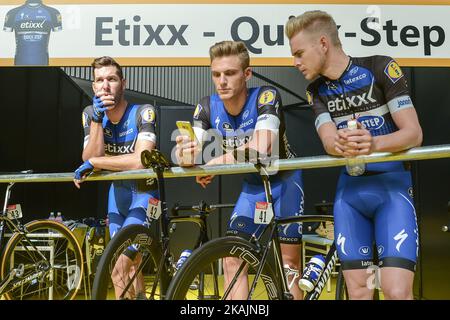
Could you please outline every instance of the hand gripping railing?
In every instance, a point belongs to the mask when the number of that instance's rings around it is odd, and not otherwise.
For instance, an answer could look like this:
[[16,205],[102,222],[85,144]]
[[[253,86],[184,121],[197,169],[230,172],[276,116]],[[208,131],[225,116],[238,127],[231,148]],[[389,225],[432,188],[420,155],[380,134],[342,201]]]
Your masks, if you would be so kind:
[[[394,153],[383,152],[359,157],[363,158],[365,163],[385,162],[392,161],[423,160],[446,158],[450,158],[450,145],[438,145],[434,146],[418,147],[404,152]],[[216,175],[235,174],[252,173],[257,172],[253,164],[249,163],[243,163],[241,164],[218,165],[212,166],[199,166],[191,168],[172,167],[164,172],[164,177],[169,178],[186,177],[206,175]],[[305,169],[342,166],[347,165],[347,159],[342,157],[322,156],[315,156],[311,157],[307,157],[277,160],[267,167],[267,171],[284,170]],[[20,183],[43,182],[67,182],[73,180],[73,172],[67,173],[18,174],[0,174],[0,183],[6,183],[13,182]],[[134,179],[157,178],[152,169],[141,169],[139,170],[133,170],[117,172],[103,171],[91,175],[85,180],[89,181],[112,180],[125,180]]]

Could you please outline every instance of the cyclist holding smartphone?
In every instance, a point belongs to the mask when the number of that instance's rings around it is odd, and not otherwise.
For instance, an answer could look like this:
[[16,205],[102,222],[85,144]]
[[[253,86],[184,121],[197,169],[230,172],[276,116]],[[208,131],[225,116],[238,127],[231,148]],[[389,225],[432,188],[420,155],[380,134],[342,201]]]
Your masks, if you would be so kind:
[[[206,165],[229,164],[239,162],[238,150],[256,150],[259,154],[266,155],[273,159],[295,157],[287,141],[280,94],[274,87],[266,86],[247,89],[247,82],[252,76],[249,60],[248,50],[242,42],[225,41],[214,44],[210,49],[212,79],[216,88],[217,94],[205,97],[198,104],[193,116],[193,129],[198,141],[194,141],[184,134],[176,137],[177,145],[175,151],[178,163],[182,166],[193,166],[203,144],[211,134],[220,137],[212,143],[221,142],[216,150],[222,150],[221,154],[205,158]],[[255,223],[254,217],[259,203],[266,201],[263,183],[259,174],[246,174],[240,196],[233,211],[228,227],[227,234],[240,236],[248,239],[252,235],[259,236],[265,225]],[[298,215],[303,212],[303,196],[301,170],[290,172],[279,172],[270,176],[273,196],[274,212],[276,216],[287,216]],[[284,227],[279,230],[284,265],[299,274],[301,225],[296,223]],[[230,299],[246,299],[248,294],[248,279],[243,272],[238,279],[239,285],[235,285],[230,295]],[[237,258],[227,258],[224,264],[225,289],[240,265],[241,260]],[[197,182],[204,188],[212,181],[213,176],[196,177]],[[297,285],[291,287],[292,295],[299,300],[303,297]],[[293,279],[289,279],[289,283],[294,283]]]

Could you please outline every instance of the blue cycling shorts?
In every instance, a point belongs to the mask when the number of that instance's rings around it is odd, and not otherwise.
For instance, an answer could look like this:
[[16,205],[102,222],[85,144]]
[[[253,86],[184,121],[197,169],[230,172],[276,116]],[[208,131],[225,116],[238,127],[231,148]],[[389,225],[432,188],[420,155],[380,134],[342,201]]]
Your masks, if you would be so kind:
[[[238,235],[248,239],[253,234],[258,238],[267,225],[257,224],[254,223],[254,215],[256,202],[267,202],[263,184],[250,184],[244,181],[242,191],[234,209],[228,225],[227,232],[228,235]],[[304,206],[304,196],[301,170],[296,170],[290,174],[282,176],[284,177],[271,183],[274,213],[276,217],[282,217],[297,216],[303,214]],[[302,233],[302,223],[293,223],[279,227],[279,236],[280,242],[285,243],[297,244],[301,243]]]
[[137,190],[136,183],[132,181],[123,180],[125,181],[116,181],[112,183],[109,190],[108,206],[109,229],[111,238],[123,227],[132,224],[149,225],[150,221],[148,221],[146,214],[148,203],[150,198],[159,198],[157,190],[141,192]]
[[352,177],[343,173],[340,177],[338,184],[334,207],[335,229],[335,237],[338,253],[343,269],[364,269],[373,264],[373,257],[374,243],[378,252],[379,267],[396,267],[410,270],[414,272],[418,254],[418,229],[415,209],[413,202],[413,195],[411,175],[409,171],[397,171],[365,176]]

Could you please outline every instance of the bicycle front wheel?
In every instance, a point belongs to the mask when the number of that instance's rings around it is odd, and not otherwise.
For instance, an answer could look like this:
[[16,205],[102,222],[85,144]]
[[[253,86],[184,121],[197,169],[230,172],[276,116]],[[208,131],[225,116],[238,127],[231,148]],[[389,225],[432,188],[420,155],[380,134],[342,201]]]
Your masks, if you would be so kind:
[[8,242],[1,260],[1,271],[2,279],[12,278],[4,290],[4,298],[11,300],[69,300],[74,299],[80,287],[83,274],[83,258],[80,246],[72,232],[65,226],[58,222],[46,220],[36,220],[25,225],[26,230],[25,234],[14,233]]
[[154,239],[149,228],[141,225],[130,225],[121,229],[111,240],[107,246],[98,264],[94,280],[92,294],[92,299],[97,300],[134,299],[156,299],[161,297],[168,285],[169,279],[169,274],[165,263],[161,270],[159,270],[162,254],[160,243]]
[[[167,299],[176,300],[190,299],[203,300],[209,300],[230,299],[238,292],[235,290],[244,290],[246,297],[248,294],[248,289],[252,285],[257,270],[261,262],[261,256],[260,252],[255,245],[241,238],[233,236],[216,239],[208,242],[204,245],[194,251],[176,274],[169,286],[167,293]],[[284,296],[276,274],[269,264],[266,261],[260,276],[257,280],[255,289],[250,298],[255,300],[282,299]],[[227,258],[239,258],[239,264],[242,270],[248,274],[246,282],[242,282],[236,281],[233,288],[228,288],[233,286],[233,277],[236,273],[228,277],[227,284],[227,288],[225,288],[223,266]]]

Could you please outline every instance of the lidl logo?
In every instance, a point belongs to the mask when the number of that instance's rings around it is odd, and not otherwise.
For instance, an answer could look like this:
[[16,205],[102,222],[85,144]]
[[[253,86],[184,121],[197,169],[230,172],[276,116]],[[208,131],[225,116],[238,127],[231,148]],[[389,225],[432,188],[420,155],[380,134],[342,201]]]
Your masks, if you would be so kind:
[[399,79],[403,77],[404,74],[403,73],[399,65],[393,60],[391,60],[386,66],[384,71],[388,78],[394,83],[396,83]]
[[265,90],[260,96],[259,101],[258,101],[260,106],[263,105],[273,105],[275,101],[276,93],[274,90],[272,90],[268,89],[270,90]]

